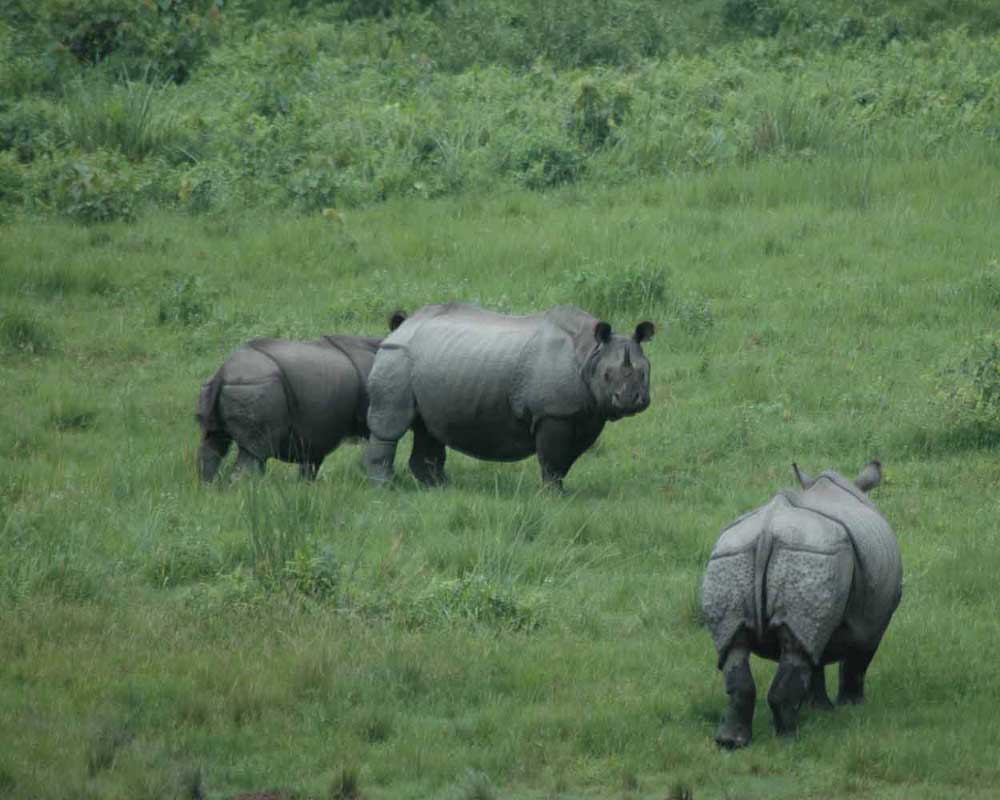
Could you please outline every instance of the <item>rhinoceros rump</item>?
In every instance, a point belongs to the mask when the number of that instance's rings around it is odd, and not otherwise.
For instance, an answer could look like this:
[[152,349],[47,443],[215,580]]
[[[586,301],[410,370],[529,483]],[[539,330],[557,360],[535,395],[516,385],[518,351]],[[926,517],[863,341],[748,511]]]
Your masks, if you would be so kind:
[[[262,472],[268,457],[299,464],[301,475],[312,480],[325,457],[346,438],[367,436],[367,379],[381,338],[348,336],[327,336],[313,341],[291,341],[276,339],[254,339],[231,354],[212,378],[203,385],[198,403],[197,417],[203,435],[197,456],[201,480],[212,481],[233,440],[239,448],[236,470],[255,469]],[[398,311],[390,319],[390,330],[394,330],[406,317]]]
[[881,464],[873,460],[853,482],[830,470],[812,480],[793,465],[803,491],[782,491],[766,505],[747,514],[724,529],[712,553],[702,585],[702,607],[717,650],[730,702],[715,739],[723,747],[741,747],[750,743],[756,688],[748,665],[751,652],[780,663],[767,697],[778,734],[796,730],[799,707],[808,695],[816,706],[831,707],[825,685],[824,664],[840,662],[839,703],[860,703],[863,698],[864,676],[901,597],[902,569],[899,546],[891,528],[866,495],[881,481]]
[[370,404],[367,423],[371,431],[365,457],[369,477],[378,484],[391,479],[397,442],[412,427],[415,437],[409,466],[417,479],[431,485],[443,482],[446,446],[483,460],[517,461],[537,452],[544,482],[558,486],[574,462],[597,438],[606,422],[643,411],[649,404],[649,365],[640,345],[651,338],[655,328],[649,321],[638,324],[632,337],[612,334],[610,325],[572,307],[559,307],[531,316],[506,316],[465,304],[431,305],[417,311],[381,344],[369,380]]

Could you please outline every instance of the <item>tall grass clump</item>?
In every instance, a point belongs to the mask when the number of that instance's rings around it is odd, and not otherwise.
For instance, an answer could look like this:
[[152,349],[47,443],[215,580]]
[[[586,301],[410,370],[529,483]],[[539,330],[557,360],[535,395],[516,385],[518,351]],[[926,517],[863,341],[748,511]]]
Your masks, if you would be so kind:
[[50,326],[31,315],[17,309],[0,308],[0,350],[13,354],[42,355],[48,354],[55,349],[55,336]]
[[141,161],[152,155],[176,158],[180,154],[177,127],[173,115],[162,107],[166,89],[152,80],[125,80],[117,83],[91,79],[85,81],[81,78],[74,81],[66,88],[63,100],[63,132],[69,144],[85,152],[115,151],[132,161]]
[[607,318],[617,318],[648,315],[668,298],[667,269],[663,264],[648,260],[643,260],[632,265],[624,267],[609,261],[592,264],[569,274],[570,284],[569,289],[574,303],[596,315]]

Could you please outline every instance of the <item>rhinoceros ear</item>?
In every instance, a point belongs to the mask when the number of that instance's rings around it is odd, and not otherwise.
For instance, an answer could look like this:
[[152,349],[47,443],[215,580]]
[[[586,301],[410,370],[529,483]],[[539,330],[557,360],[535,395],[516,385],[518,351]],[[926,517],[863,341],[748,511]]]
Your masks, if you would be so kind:
[[792,467],[793,467],[793,471],[800,485],[804,489],[809,489],[814,485],[815,479],[811,477],[806,473],[800,470],[797,464],[793,462]]
[[401,310],[396,310],[391,315],[389,319],[389,330],[393,331],[399,327],[407,318],[407,316],[405,312]]
[[882,476],[882,469],[880,461],[874,460],[864,466],[855,481],[856,486],[863,492],[867,493],[880,484]]
[[605,321],[598,321],[594,327],[594,335],[599,344],[605,344],[611,339],[612,329],[610,324]]
[[656,329],[654,324],[649,321],[644,321],[637,324],[633,337],[634,341],[641,344],[652,339]]

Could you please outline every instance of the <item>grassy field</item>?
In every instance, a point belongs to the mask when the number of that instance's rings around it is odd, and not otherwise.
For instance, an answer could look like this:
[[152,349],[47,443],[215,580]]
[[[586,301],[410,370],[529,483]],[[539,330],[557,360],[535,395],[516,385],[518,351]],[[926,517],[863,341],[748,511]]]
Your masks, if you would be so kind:
[[[0,799],[223,799],[271,789],[302,800],[501,799],[995,798],[1000,790],[999,498],[1000,314],[1000,13],[994,0],[691,0],[579,0],[570,6],[557,0],[0,0]],[[371,490],[353,445],[332,454],[312,486],[273,461],[265,477],[200,486],[195,475],[197,391],[231,350],[251,337],[383,332],[391,310],[458,299],[517,314],[571,302],[626,329],[653,318],[651,408],[611,426],[568,475],[566,498],[541,493],[537,463],[492,464],[449,455],[450,487],[427,492],[409,478],[403,441],[394,488]],[[791,483],[790,463],[852,474],[872,456],[883,460],[887,477],[873,498],[896,529],[904,554],[905,596],[870,672],[867,706],[808,714],[797,739],[777,740],[764,699],[774,665],[753,661],[760,696],[752,748],[719,753],[711,739],[726,701],[697,592],[719,528]]]
[[[317,798],[988,798],[1000,782],[998,570],[996,435],[950,395],[976,375],[969,348],[995,328],[1000,286],[995,220],[1000,218],[1000,158],[994,145],[973,141],[926,159],[824,159],[772,161],[607,188],[576,185],[542,195],[518,189],[431,200],[410,197],[351,212],[305,215],[148,213],[136,222],[85,228],[58,221],[23,221],[0,228],[0,643],[0,796],[15,798],[220,798],[273,788]],[[421,491],[402,470],[394,490],[377,492],[365,485],[358,448],[346,446],[328,459],[315,486],[273,461],[266,477],[204,489],[196,483],[194,405],[199,386],[230,350],[252,335],[308,337],[330,332],[381,332],[390,309],[459,298],[514,313],[574,302],[624,327],[650,315],[663,329],[646,350],[653,367],[652,407],[610,427],[568,475],[568,498],[540,494],[536,463],[496,465],[450,455],[450,487]],[[897,531],[904,555],[905,596],[870,673],[868,705],[808,716],[797,740],[775,739],[761,690],[753,747],[738,753],[717,752],[711,738],[725,700],[709,635],[699,624],[698,584],[719,527],[791,483],[790,462],[851,473],[876,455],[888,474],[874,498]],[[759,686],[766,686],[774,666],[754,661]]]

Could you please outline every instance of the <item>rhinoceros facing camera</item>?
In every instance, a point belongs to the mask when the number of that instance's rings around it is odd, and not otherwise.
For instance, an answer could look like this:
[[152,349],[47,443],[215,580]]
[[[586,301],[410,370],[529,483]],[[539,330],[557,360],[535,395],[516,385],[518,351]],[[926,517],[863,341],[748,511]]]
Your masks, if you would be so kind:
[[426,484],[443,483],[446,446],[480,459],[515,462],[537,452],[544,482],[558,486],[576,459],[595,442],[606,422],[641,412],[649,405],[649,365],[641,346],[654,335],[651,322],[641,322],[631,336],[613,334],[610,325],[575,308],[559,307],[531,316],[506,316],[465,304],[431,305],[417,311],[381,344],[369,379],[370,405],[367,421],[371,432],[365,458],[370,479],[380,484],[391,479],[397,442],[410,427],[415,434],[410,466],[416,478]]

